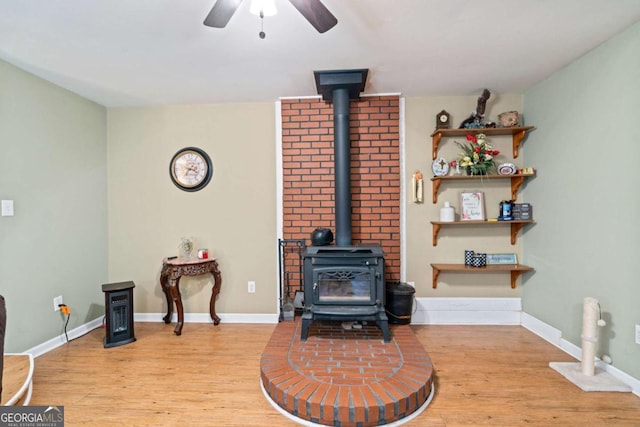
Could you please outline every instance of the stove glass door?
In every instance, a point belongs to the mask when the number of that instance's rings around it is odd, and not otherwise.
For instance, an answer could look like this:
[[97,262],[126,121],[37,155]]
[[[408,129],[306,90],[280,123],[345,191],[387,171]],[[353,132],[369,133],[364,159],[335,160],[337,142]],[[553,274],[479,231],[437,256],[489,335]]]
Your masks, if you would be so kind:
[[316,303],[323,304],[368,304],[373,303],[375,298],[373,288],[375,271],[366,267],[348,267],[335,267],[319,268],[314,271],[314,284],[316,299]]

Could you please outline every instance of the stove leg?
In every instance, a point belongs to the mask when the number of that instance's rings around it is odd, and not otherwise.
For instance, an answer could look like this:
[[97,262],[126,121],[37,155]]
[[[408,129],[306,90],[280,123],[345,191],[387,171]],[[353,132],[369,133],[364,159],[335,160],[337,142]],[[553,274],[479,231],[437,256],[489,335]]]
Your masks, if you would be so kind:
[[302,319],[301,340],[301,341],[305,342],[306,341],[308,337],[309,327],[313,319],[311,317],[305,318],[305,316],[303,313]]
[[383,338],[385,343],[391,342],[390,341],[391,336],[388,321],[389,320],[380,320],[376,322],[382,331],[383,333]]
[[386,312],[382,311],[378,313],[376,321],[377,325],[379,326],[383,333],[383,338],[385,343],[391,342],[390,341],[391,336],[389,328],[388,319]]

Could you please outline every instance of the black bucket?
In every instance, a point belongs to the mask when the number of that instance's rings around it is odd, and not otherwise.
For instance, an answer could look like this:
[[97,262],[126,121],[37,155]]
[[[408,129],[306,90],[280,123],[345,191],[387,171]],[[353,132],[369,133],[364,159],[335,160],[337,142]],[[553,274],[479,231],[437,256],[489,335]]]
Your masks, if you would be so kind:
[[415,290],[412,286],[405,283],[399,282],[386,282],[386,302],[385,307],[389,323],[396,324],[409,324],[411,320]]

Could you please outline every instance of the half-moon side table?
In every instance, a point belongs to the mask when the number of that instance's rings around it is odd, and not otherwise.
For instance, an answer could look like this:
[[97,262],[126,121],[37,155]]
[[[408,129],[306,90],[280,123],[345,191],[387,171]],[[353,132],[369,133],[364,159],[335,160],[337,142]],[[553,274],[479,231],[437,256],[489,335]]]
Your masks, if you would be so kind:
[[182,276],[196,276],[209,273],[213,274],[214,282],[210,303],[210,315],[213,321],[214,325],[218,325],[220,320],[215,311],[215,301],[220,291],[222,279],[217,263],[215,259],[194,259],[180,258],[168,259],[164,258],[160,278],[160,282],[167,301],[167,314],[163,317],[164,323],[169,324],[171,320],[174,302],[175,304],[178,318],[174,333],[180,336],[184,321],[183,306],[179,286],[180,280]]

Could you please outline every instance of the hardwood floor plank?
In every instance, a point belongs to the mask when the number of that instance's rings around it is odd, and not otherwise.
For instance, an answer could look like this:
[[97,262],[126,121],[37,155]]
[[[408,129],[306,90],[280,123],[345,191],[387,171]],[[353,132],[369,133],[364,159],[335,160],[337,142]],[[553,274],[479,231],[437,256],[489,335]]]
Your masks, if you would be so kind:
[[[24,387],[28,387],[28,383],[31,365],[30,359],[29,355],[12,354],[10,355],[4,355],[2,382],[2,396],[1,405],[5,405],[11,401],[14,401],[13,405],[24,403],[28,390]],[[17,395],[22,392],[20,396]]]
[[630,393],[585,393],[547,366],[550,361],[575,361],[570,356],[523,328],[516,326],[415,326],[414,330],[432,358],[436,372],[438,392],[432,404],[425,412],[439,413],[447,426],[462,425],[486,425],[509,426],[525,425],[554,426],[640,426],[640,398]]
[[[99,329],[35,359],[33,405],[64,405],[66,426],[173,426],[177,425],[246,427],[293,426],[298,425],[280,414],[265,400],[260,388],[259,377],[260,357],[276,325],[252,324],[187,324],[180,337],[173,335],[173,326],[162,323],[135,323],[137,342],[107,349],[103,348],[104,330]],[[414,420],[406,424],[410,427],[473,426],[640,426],[640,398],[630,393],[585,393],[549,367],[548,362],[575,361],[570,356],[520,326],[411,326],[433,361],[435,372],[436,393],[430,406]]]

